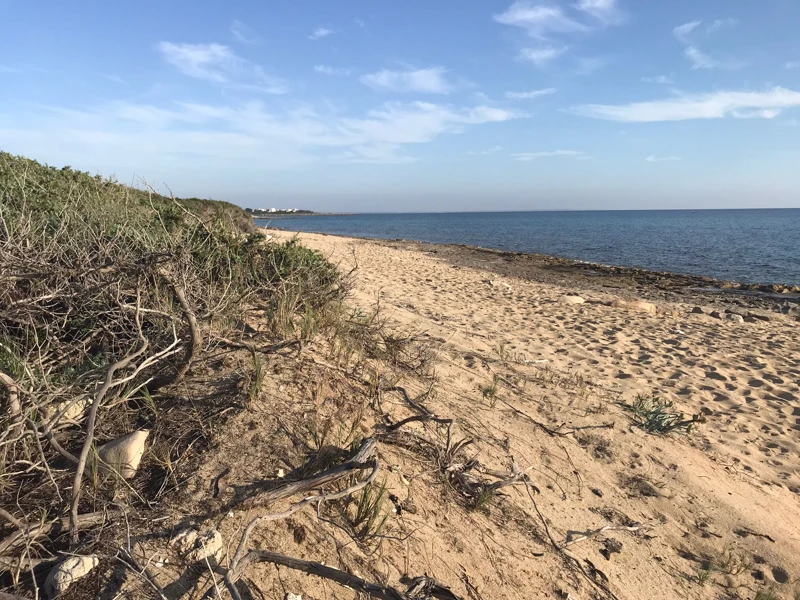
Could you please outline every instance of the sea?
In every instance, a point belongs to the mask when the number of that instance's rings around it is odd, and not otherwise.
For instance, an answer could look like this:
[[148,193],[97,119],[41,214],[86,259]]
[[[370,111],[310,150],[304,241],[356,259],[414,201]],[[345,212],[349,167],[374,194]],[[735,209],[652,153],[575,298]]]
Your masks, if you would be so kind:
[[772,283],[800,285],[800,209],[752,209],[738,210],[580,211],[425,213],[331,215],[316,215],[257,220],[257,224],[292,231],[315,232],[363,238],[398,239],[477,246],[508,251],[543,254],[608,265],[638,267],[652,270],[706,276],[745,283]]

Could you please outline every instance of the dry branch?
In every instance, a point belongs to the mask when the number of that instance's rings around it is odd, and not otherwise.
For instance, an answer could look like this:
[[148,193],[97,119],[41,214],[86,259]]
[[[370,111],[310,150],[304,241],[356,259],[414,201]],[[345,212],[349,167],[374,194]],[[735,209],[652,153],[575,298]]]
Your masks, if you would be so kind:
[[[317,562],[301,560],[280,554],[262,550],[252,550],[239,561],[239,567],[243,568],[252,563],[265,562],[286,567],[330,580],[373,598],[384,600],[407,600],[427,598],[434,598],[442,600],[460,600],[460,598],[447,588],[428,578],[416,578],[410,582],[409,590],[405,593],[391,587],[375,584],[335,568],[327,566]],[[233,581],[228,588],[232,593]]]

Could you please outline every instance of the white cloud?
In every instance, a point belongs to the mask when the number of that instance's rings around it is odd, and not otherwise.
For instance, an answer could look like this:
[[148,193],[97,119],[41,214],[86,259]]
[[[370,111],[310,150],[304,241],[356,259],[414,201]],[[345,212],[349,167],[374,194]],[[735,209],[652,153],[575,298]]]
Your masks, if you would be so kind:
[[698,20],[695,21],[692,21],[676,27],[673,30],[673,35],[681,42],[685,44],[690,44],[690,35],[700,26],[702,22]]
[[710,69],[719,67],[721,63],[715,59],[699,50],[696,46],[687,46],[684,51],[685,55],[692,61],[692,69]]
[[744,92],[722,91],[705,94],[679,96],[663,100],[640,102],[621,105],[606,105],[592,104],[573,107],[570,112],[589,117],[622,122],[656,122],[722,118],[729,116],[737,118],[775,118],[785,109],[800,107],[800,92],[778,87],[762,92]]
[[115,83],[123,85],[126,85],[128,82],[124,79],[123,78],[116,75],[110,75],[104,74],[103,77],[109,81]]
[[540,68],[545,66],[552,61],[567,51],[566,47],[545,46],[537,48],[524,48],[520,51],[519,56],[520,60],[531,63]]
[[713,34],[716,31],[725,27],[735,27],[738,23],[737,19],[729,18],[723,19],[718,19],[707,26],[706,30],[706,34],[709,35]]
[[587,13],[599,20],[605,24],[619,24],[624,18],[623,14],[618,8],[615,0],[580,0],[575,6],[576,9]]
[[546,88],[543,89],[525,92],[506,92],[504,97],[514,100],[523,100],[536,98],[542,96],[551,95],[557,92],[557,88]]
[[477,151],[470,151],[466,154],[476,156],[494,155],[498,153],[502,150],[502,146],[498,145],[485,150]]
[[361,19],[355,19],[354,22],[359,28],[363,28],[366,27],[366,22]]
[[517,153],[511,155],[515,160],[525,162],[532,161],[540,158],[561,157],[569,157],[578,160],[586,160],[591,157],[584,152],[571,150],[556,150],[554,151],[546,151],[527,153]]
[[502,24],[521,28],[534,37],[546,39],[552,33],[568,33],[589,31],[589,27],[567,16],[558,5],[540,5],[524,0],[513,3],[505,12],[493,16],[495,21]]
[[375,90],[402,92],[413,92],[435,94],[447,94],[455,90],[455,86],[448,81],[446,77],[447,70],[442,67],[429,68],[405,71],[394,71],[384,70],[362,76],[359,81]]
[[23,71],[20,69],[16,68],[5,65],[0,65],[0,73],[20,73]]
[[648,156],[644,159],[648,162],[666,162],[679,161],[683,160],[682,157],[674,156],[668,156],[660,157],[653,155]]
[[800,68],[800,61],[793,61],[785,63],[785,68],[788,69],[793,69]]
[[286,80],[267,75],[261,67],[239,57],[227,46],[215,43],[207,44],[179,44],[168,42],[161,42],[156,46],[166,61],[187,76],[222,84],[226,87],[236,88],[272,94],[283,94],[289,90]]
[[[684,53],[687,58],[692,62],[692,69],[704,69],[719,68],[725,66],[722,62],[714,58],[702,50],[697,43],[698,33],[703,21],[695,20],[673,28],[673,35],[679,42],[685,46]],[[706,26],[705,31],[705,37],[711,36],[715,32],[724,27],[732,27],[736,25],[737,21],[731,18],[718,19]],[[731,67],[742,66],[737,63],[731,62],[726,66]]]
[[260,172],[264,169],[285,170],[318,161],[388,163],[408,162],[414,159],[402,153],[411,145],[428,143],[443,135],[460,133],[473,126],[505,121],[523,116],[514,112],[483,105],[464,107],[418,102],[385,104],[364,114],[345,117],[329,112],[319,113],[302,104],[293,110],[269,111],[261,101],[232,105],[211,105],[178,103],[162,106],[117,102],[88,110],[50,109],[39,115],[27,129],[0,116],[0,140],[26,154],[42,156],[42,160],[59,160],[53,152],[75,164],[108,165],[135,165],[141,173],[184,167],[196,173],[198,169],[233,166],[238,170]]
[[234,20],[230,25],[229,29],[234,38],[240,42],[247,44],[252,44],[256,42],[256,40],[249,27],[239,20]]
[[673,80],[669,77],[664,75],[652,77],[642,77],[642,81],[646,83],[653,83],[665,85],[673,84]]
[[314,40],[329,36],[335,32],[330,29],[323,27],[319,27],[313,31],[311,35],[307,36],[311,39]]
[[314,65],[314,71],[321,74],[334,76],[344,76],[352,74],[352,69],[346,68],[340,68],[323,65]]

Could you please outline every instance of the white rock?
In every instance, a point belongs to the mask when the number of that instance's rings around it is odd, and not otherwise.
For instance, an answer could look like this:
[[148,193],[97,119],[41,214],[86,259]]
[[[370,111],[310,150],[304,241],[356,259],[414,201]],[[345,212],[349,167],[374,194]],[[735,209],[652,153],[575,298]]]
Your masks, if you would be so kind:
[[201,534],[196,529],[188,529],[180,532],[173,540],[173,543],[177,545],[179,551],[187,560],[194,561],[202,561],[207,560],[215,562],[221,557],[223,548],[223,538],[219,531],[215,529],[210,529]]
[[572,305],[577,305],[585,303],[585,299],[579,296],[573,295],[565,295],[559,298],[559,302],[562,303]]
[[612,306],[629,310],[641,312],[644,312],[655,315],[657,312],[657,307],[651,303],[639,300],[633,300],[617,299],[612,302]]
[[303,600],[303,599],[302,595],[298,594],[294,594],[289,592],[287,592],[285,596],[284,600]]
[[58,403],[52,411],[48,411],[48,418],[54,417],[63,411],[65,411],[58,422],[65,420],[70,421],[78,421],[82,419],[86,411],[92,402],[92,398],[84,398],[75,400],[66,400]]
[[743,323],[745,322],[744,317],[738,314],[732,313],[726,313],[726,319],[732,321],[739,323]]
[[134,476],[144,454],[145,443],[150,431],[139,430],[105,444],[98,448],[98,455],[101,460],[101,468],[111,469],[127,480]]
[[93,555],[89,556],[71,556],[54,567],[47,576],[44,586],[45,592],[49,598],[56,598],[65,593],[71,585],[86,575],[99,564],[98,558]]

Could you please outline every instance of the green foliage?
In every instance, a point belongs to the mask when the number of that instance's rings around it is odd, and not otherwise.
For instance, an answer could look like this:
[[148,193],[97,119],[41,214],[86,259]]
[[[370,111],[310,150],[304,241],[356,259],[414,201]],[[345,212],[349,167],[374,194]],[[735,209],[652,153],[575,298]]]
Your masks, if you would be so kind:
[[695,575],[697,583],[701,586],[706,584],[710,579],[712,572],[708,569],[698,569]]
[[494,408],[497,398],[496,398],[498,391],[499,376],[497,374],[493,374],[491,381],[485,386],[481,388],[483,398],[489,401],[491,407]]
[[774,588],[767,588],[769,589],[758,590],[754,596],[753,600],[778,600],[778,596],[775,593]]
[[483,485],[478,491],[474,498],[473,508],[476,510],[488,511],[489,507],[494,503],[497,498],[497,493],[496,489],[489,486]]
[[688,420],[683,413],[671,410],[674,405],[672,401],[664,400],[654,395],[648,395],[637,394],[633,402],[621,404],[622,408],[630,413],[632,421],[638,426],[649,433],[664,434],[682,431],[688,433],[694,424],[705,420],[701,415],[695,415]]
[[383,510],[383,504],[387,494],[386,480],[377,485],[372,483],[365,486],[358,500],[355,513],[350,522],[356,539],[362,542],[367,542],[379,536],[388,519],[389,514]]

